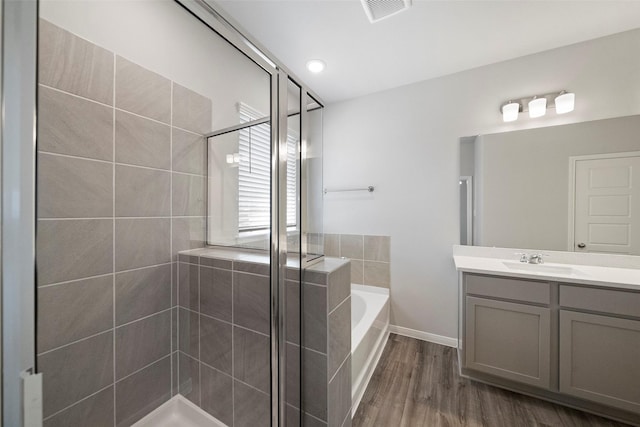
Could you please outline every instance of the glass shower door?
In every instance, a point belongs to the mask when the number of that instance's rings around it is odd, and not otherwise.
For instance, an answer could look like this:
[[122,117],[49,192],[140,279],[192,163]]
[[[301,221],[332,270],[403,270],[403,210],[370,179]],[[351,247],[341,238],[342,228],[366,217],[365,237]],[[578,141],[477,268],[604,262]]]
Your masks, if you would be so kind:
[[37,369],[44,377],[44,420],[51,424],[127,426],[137,422],[171,399],[185,399],[226,425],[299,426],[304,418],[302,352],[304,313],[301,278],[308,261],[321,257],[321,106],[307,94],[307,90],[249,44],[204,2],[86,2],[41,0],[40,9],[38,136],[38,186]]

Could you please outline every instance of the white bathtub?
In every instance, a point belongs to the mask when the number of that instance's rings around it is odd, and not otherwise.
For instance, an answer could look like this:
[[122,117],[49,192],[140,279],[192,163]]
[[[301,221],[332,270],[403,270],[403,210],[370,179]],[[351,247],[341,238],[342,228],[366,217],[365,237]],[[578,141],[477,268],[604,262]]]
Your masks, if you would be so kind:
[[389,289],[351,284],[352,322],[352,406],[352,415],[355,413],[386,344],[389,333]]

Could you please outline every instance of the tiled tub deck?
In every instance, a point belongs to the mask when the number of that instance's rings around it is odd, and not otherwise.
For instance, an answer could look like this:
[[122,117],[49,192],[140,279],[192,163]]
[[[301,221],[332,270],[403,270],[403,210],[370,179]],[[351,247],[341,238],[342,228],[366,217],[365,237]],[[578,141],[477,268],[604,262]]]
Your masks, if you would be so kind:
[[[269,255],[265,252],[219,248],[207,248],[180,252],[178,269],[178,383],[180,393],[222,422],[230,426],[268,426],[270,413],[270,278]],[[348,259],[327,258],[303,271],[303,283],[299,284],[300,271],[293,265],[287,269],[285,321],[287,369],[287,425],[296,425],[301,404],[304,409],[305,425],[341,427],[351,425],[351,369],[350,350],[351,332],[350,267]],[[304,388],[300,390],[299,366],[304,374]],[[301,302],[303,309],[302,335],[299,322]]]

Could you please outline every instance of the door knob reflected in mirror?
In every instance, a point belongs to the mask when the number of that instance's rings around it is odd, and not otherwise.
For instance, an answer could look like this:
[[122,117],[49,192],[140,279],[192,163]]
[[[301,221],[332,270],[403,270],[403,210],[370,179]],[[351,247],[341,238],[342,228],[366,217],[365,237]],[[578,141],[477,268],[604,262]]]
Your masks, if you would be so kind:
[[580,243],[576,246],[581,249],[582,249],[586,247],[586,245],[584,243]]

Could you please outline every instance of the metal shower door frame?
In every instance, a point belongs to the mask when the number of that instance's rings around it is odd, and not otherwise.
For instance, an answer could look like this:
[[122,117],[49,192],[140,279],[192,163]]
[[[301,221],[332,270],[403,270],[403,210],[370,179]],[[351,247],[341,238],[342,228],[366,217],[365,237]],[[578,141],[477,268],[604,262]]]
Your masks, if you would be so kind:
[[[241,30],[240,25],[218,8],[212,0],[174,0],[190,12],[259,66],[270,75],[271,83],[271,230],[270,252],[271,282],[270,306],[271,396],[271,426],[285,426],[286,398],[286,346],[284,330],[285,300],[285,285],[287,262],[287,231],[286,216],[287,194],[287,138],[288,94],[287,87],[289,79],[300,87],[301,142],[304,143],[308,134],[308,114],[306,106],[307,94],[322,106],[321,98],[315,94],[258,42]],[[303,222],[305,193],[304,188],[300,185],[299,227],[301,243],[300,248],[300,278],[307,259],[307,245],[306,232]],[[303,173],[304,159],[301,159],[301,183],[307,183]]]
[[1,137],[2,143],[1,192],[2,202],[1,271],[2,311],[2,426],[42,426],[40,377],[34,374],[36,366],[35,341],[35,305],[36,299],[35,244],[36,222],[35,216],[36,194],[36,123],[38,2],[31,0],[3,0],[1,4],[2,10],[2,122]]

